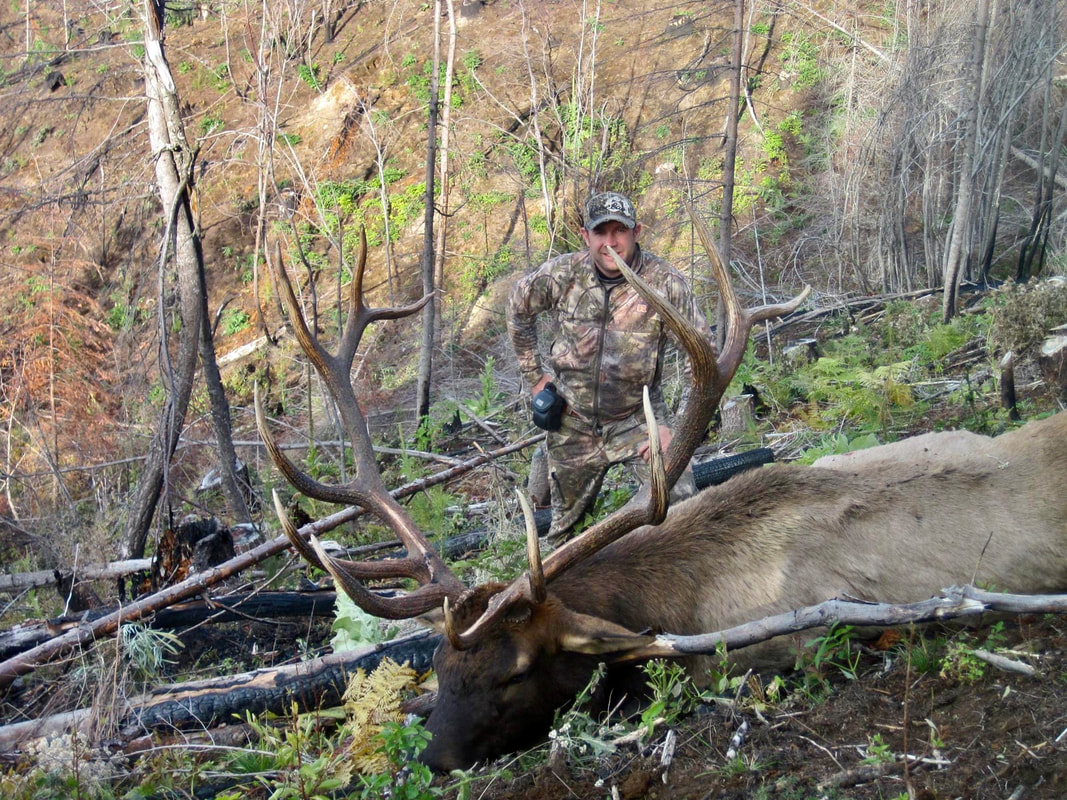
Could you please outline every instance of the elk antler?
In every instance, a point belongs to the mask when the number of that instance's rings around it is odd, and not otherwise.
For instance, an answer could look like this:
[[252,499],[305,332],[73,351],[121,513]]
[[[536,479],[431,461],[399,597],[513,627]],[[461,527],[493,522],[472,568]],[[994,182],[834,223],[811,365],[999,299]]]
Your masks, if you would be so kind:
[[[711,263],[713,273],[726,309],[726,342],[718,358],[710,341],[688,320],[641,278],[612,250],[615,263],[640,296],[658,313],[686,350],[690,361],[693,386],[661,467],[653,466],[651,484],[619,510],[553,551],[542,564],[531,565],[531,573],[543,573],[542,581],[546,583],[586,557],[640,526],[660,523],[666,512],[666,494],[682,473],[703,437],[714,413],[742,358],[752,326],[758,322],[792,313],[810,293],[809,286],[787,303],[742,309],[710,233],[687,200],[687,208]],[[536,583],[527,572],[490,599],[486,611],[462,632],[448,630],[449,639],[456,648],[469,647],[517,601],[535,602]],[[646,403],[646,415],[650,436],[650,452],[658,452],[658,427]]]
[[[290,483],[303,494],[324,501],[361,506],[392,529],[407,549],[406,557],[370,562],[354,562],[329,556],[312,537],[310,546],[298,533],[275,494],[275,507],[282,525],[295,548],[307,561],[328,571],[347,594],[368,613],[390,619],[410,618],[441,605],[446,597],[457,598],[464,589],[404,509],[386,490],[376,464],[371,439],[350,378],[353,361],[363,332],[371,322],[402,318],[415,313],[430,299],[429,295],[407,306],[374,308],[364,304],[363,283],[367,251],[366,233],[362,229],[360,254],[351,287],[350,307],[335,355],[325,351],[303,316],[277,246],[275,262],[270,268],[300,345],[324,381],[339,412],[353,451],[354,475],[348,483],[336,485],[320,483],[298,468],[280,449],[269,430],[257,390],[255,394],[256,421],[271,458]],[[407,595],[385,598],[364,587],[364,580],[399,577],[415,579],[421,586]]]

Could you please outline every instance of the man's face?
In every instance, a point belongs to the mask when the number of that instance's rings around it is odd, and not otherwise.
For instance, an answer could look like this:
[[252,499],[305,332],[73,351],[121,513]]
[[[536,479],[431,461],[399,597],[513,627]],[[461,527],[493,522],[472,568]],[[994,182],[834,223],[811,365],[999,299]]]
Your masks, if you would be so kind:
[[636,251],[637,243],[641,230],[640,222],[631,230],[621,222],[609,220],[592,229],[581,228],[581,235],[593,256],[595,262],[601,272],[612,278],[620,274],[608,250],[608,246],[615,250],[627,264],[631,264]]

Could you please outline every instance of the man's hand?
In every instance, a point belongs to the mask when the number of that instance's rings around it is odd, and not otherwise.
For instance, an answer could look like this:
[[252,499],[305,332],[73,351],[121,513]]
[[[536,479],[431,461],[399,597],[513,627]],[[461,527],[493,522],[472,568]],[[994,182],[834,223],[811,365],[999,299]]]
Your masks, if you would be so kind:
[[[661,450],[665,452],[668,448],[672,439],[672,432],[666,425],[658,425]],[[638,453],[647,464],[649,461],[649,445],[647,440],[638,448]]]
[[531,396],[535,396],[551,381],[551,377],[545,373],[541,378],[531,389]]

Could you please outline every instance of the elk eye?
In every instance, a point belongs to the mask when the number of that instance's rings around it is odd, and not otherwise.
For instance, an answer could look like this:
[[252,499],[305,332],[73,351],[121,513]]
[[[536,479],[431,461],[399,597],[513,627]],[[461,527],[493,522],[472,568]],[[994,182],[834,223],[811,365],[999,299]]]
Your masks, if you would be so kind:
[[532,676],[533,672],[532,668],[529,668],[514,674],[507,679],[504,685],[507,687],[515,686],[528,680]]

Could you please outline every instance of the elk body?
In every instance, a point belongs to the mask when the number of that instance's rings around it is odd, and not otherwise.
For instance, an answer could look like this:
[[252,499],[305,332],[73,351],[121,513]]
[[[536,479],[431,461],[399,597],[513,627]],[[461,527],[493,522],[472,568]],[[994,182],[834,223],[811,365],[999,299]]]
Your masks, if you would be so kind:
[[[531,744],[546,734],[555,709],[570,700],[587,684],[598,661],[610,660],[647,641],[636,633],[648,630],[688,634],[714,631],[844,595],[883,602],[915,602],[954,584],[976,583],[1012,592],[1046,592],[1067,588],[1067,493],[1062,490],[1067,469],[1067,412],[994,438],[956,432],[932,434],[825,460],[813,466],[773,465],[738,475],[672,508],[662,525],[642,527],[585,559],[549,584],[547,601],[497,625],[485,641],[463,652],[443,643],[434,657],[441,690],[428,726],[434,736],[424,758],[439,770],[459,767]],[[761,668],[782,666],[796,642],[774,641],[738,652],[741,659]],[[587,638],[573,638],[581,621]]]
[[[510,584],[486,584],[468,589],[456,578],[380,480],[367,428],[349,377],[359,338],[369,322],[412,314],[428,299],[404,308],[371,309],[361,294],[366,245],[353,279],[350,309],[336,354],[328,353],[308,329],[279,256],[274,274],[298,339],[330,390],[352,445],[355,475],[345,485],[320,484],[294,465],[273,441],[257,396],[258,425],[275,463],[298,490],[317,499],[359,505],[388,524],[407,547],[404,558],[354,563],[330,556],[296,530],[277,497],[275,505],[286,534],[303,557],[330,572],[339,587],[368,612],[384,618],[430,618],[445,634],[433,658],[440,690],[427,727],[434,737],[421,758],[437,770],[463,768],[536,742],[547,733],[556,709],[574,699],[601,662],[628,665],[636,655],[653,655],[654,633],[700,634],[842,595],[892,602],[921,600],[952,584],[977,582],[1002,590],[1038,592],[1067,588],[1067,503],[1060,488],[1067,466],[1067,414],[1063,413],[994,439],[962,433],[932,434],[821,461],[812,467],[777,465],[741,474],[667,511],[669,487],[686,466],[743,355],[752,324],[795,310],[805,294],[784,305],[742,310],[704,225],[689,209],[715,272],[726,312],[726,338],[721,354],[617,258],[618,267],[684,344],[692,367],[693,387],[666,454],[661,453],[649,409],[651,481],[628,505],[541,559],[533,519],[527,518],[529,570]],[[414,579],[420,586],[404,596],[384,598],[366,582],[385,577]],[[779,642],[755,657],[771,665],[790,643]]]

